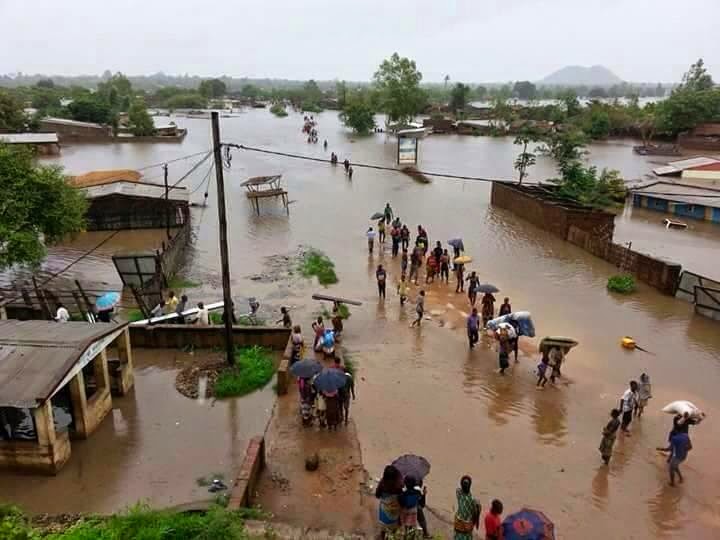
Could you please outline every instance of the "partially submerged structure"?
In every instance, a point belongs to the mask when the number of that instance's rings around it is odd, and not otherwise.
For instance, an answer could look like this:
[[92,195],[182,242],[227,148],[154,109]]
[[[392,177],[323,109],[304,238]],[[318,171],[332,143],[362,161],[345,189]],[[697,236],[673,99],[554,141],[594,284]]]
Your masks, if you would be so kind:
[[657,176],[673,176],[680,177],[685,170],[709,165],[717,163],[720,163],[720,160],[709,157],[700,156],[686,159],[669,162],[664,166],[653,169],[653,173]]
[[255,209],[258,215],[260,212],[260,199],[267,198],[280,198],[285,209],[289,214],[289,208],[288,193],[281,185],[281,181],[282,175],[273,175],[269,176],[263,176],[253,177],[243,182],[241,185],[246,188],[246,195]]
[[138,171],[128,170],[105,170],[91,172],[86,174],[69,178],[68,182],[73,186],[83,190],[90,203],[86,217],[88,230],[107,230],[149,228],[162,228],[181,227],[189,221],[189,196],[185,187],[173,187],[168,189],[167,193],[164,185],[146,182]]
[[633,206],[653,210],[684,217],[720,223],[720,189],[707,188],[692,184],[658,181],[632,190]]
[[720,122],[710,122],[698,125],[689,132],[681,133],[678,137],[678,144],[685,147],[706,150],[716,151],[720,150]]
[[28,146],[34,149],[40,155],[58,155],[60,152],[60,145],[57,133],[0,133],[0,143],[9,145]]
[[70,141],[108,141],[112,139],[112,132],[109,126],[94,123],[77,121],[63,118],[47,117],[40,120],[40,130],[46,132],[55,132],[61,142]]
[[[71,456],[70,439],[87,439],[97,428],[112,408],[112,394],[124,396],[133,385],[133,367],[131,347],[127,324],[90,324],[82,322],[69,322],[0,320],[0,467],[56,474]],[[111,359],[108,351],[112,346],[115,351]]]

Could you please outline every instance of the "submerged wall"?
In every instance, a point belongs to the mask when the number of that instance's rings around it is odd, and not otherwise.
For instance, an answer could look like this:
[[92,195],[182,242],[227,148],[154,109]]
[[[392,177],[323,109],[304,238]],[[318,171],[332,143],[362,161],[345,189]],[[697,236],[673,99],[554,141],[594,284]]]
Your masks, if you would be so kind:
[[681,265],[648,256],[612,242],[614,230],[614,214],[603,211],[560,202],[552,199],[551,194],[544,195],[542,190],[532,187],[493,183],[491,201],[493,205],[509,210],[537,226],[558,236],[613,264],[634,275],[640,280],[669,295],[675,295],[682,270]]
[[[132,347],[153,348],[180,348],[190,346],[198,348],[205,348],[224,347],[224,327],[219,325],[209,326],[174,324],[163,324],[146,326],[130,326],[130,339]],[[256,345],[280,351],[286,351],[290,335],[290,330],[282,327],[252,326],[233,326],[233,341],[236,346],[247,347]]]

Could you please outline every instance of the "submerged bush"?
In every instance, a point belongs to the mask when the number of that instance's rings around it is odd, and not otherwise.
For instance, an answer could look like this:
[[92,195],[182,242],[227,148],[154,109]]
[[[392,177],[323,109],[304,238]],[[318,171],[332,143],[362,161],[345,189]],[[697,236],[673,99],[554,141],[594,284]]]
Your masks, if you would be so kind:
[[636,290],[636,285],[634,277],[628,274],[624,274],[620,275],[616,275],[609,277],[607,285],[607,289],[613,292],[624,294],[630,294]]
[[316,250],[309,250],[303,257],[300,267],[300,272],[304,277],[309,278],[316,276],[320,284],[326,286],[332,284],[337,283],[338,279],[334,269],[334,264],[323,252]]
[[284,117],[288,116],[288,114],[285,108],[285,106],[279,103],[274,103],[270,108],[270,112],[276,116],[279,117]]
[[4,540],[35,540],[40,538],[39,534],[33,531],[28,520],[17,506],[2,504],[0,507],[0,538]]
[[241,396],[263,387],[271,380],[275,370],[270,352],[257,346],[241,349],[235,353],[235,366],[220,373],[214,387],[214,395],[219,398]]

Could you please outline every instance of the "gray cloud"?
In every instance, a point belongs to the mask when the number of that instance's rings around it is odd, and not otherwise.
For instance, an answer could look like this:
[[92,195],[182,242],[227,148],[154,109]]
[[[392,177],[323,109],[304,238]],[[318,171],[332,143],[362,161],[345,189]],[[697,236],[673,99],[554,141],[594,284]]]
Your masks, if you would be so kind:
[[716,79],[720,79],[720,40],[717,35],[720,0],[604,0],[600,2],[573,0],[255,0],[205,2],[185,0],[128,0],[110,3],[96,0],[35,0],[31,5],[21,0],[0,0],[0,25],[3,37],[0,49],[0,72],[76,74],[119,70],[133,75],[157,72],[260,77],[369,80],[381,60],[395,51],[414,58],[427,81],[440,81],[447,72],[454,81],[483,81],[536,80],[563,66],[603,64],[628,81],[678,81],[692,61],[702,56]]

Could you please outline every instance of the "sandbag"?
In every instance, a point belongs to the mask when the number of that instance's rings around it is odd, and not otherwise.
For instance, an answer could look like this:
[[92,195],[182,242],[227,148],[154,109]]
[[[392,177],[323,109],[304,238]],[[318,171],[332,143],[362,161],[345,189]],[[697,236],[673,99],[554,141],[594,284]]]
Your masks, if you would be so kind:
[[683,400],[679,400],[670,403],[663,408],[662,411],[663,412],[671,414],[678,414],[683,415],[687,412],[690,417],[698,418],[702,416],[702,411],[696,406],[692,403],[688,401]]

